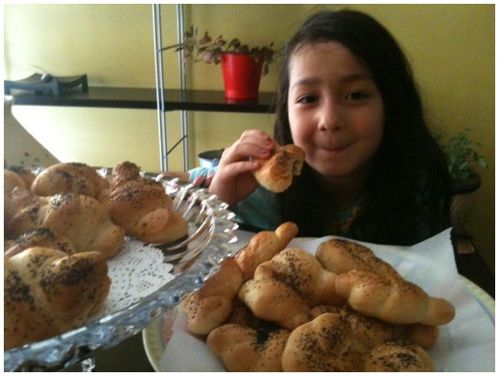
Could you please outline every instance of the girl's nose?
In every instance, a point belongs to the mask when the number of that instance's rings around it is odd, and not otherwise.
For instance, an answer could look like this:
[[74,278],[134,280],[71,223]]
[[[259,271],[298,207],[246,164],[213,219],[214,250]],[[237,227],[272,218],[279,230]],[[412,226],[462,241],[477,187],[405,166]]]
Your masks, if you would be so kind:
[[319,130],[324,131],[333,131],[341,129],[345,126],[341,114],[341,109],[334,101],[328,100],[324,101],[318,109],[318,126]]

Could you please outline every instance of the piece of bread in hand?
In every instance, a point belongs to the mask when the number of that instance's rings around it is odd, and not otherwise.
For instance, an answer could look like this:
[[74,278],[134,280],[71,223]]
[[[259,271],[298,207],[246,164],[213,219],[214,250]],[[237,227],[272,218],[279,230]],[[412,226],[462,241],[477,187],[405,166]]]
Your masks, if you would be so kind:
[[58,193],[76,193],[89,196],[94,198],[98,198],[101,191],[109,186],[108,181],[97,173],[95,169],[83,163],[57,163],[42,171],[34,180],[30,189],[37,195],[42,196],[51,196]]
[[111,282],[107,274],[108,270],[106,260],[99,252],[86,252],[68,256],[66,253],[52,248],[38,247],[32,247],[4,260],[4,345],[7,350],[29,343],[46,339],[60,334],[83,325],[90,316],[98,311],[106,298],[108,294]]
[[275,330],[267,333],[236,324],[225,324],[211,331],[207,338],[207,347],[217,356],[221,358],[226,370],[234,372],[275,372],[282,371],[281,358],[289,335],[289,331],[282,329]]
[[242,273],[237,263],[233,257],[229,257],[222,262],[218,271],[206,281],[204,285],[198,290],[189,294],[181,301],[180,308],[185,313],[187,322],[187,330],[194,334],[201,335],[205,335],[215,328],[223,324],[231,314],[237,294],[242,284]]
[[293,176],[300,175],[305,157],[303,149],[293,144],[277,147],[274,154],[268,159],[262,160],[261,158],[262,165],[258,170],[254,171],[254,175],[259,184],[266,188],[267,190],[278,193],[287,190],[292,182]]
[[239,265],[243,273],[244,281],[253,278],[254,272],[258,265],[265,261],[269,260],[276,254],[285,248],[289,243],[298,233],[298,228],[296,224],[292,222],[285,222],[278,227],[275,231],[260,231],[252,237],[247,245],[236,257]]

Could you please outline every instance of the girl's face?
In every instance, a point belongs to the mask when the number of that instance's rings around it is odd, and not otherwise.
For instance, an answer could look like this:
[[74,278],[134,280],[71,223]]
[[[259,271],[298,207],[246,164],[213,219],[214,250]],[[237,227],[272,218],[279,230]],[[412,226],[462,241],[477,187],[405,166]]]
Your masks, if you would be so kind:
[[365,173],[370,161],[381,143],[384,126],[384,109],[381,95],[374,82],[368,69],[342,44],[335,42],[321,42],[301,46],[296,50],[291,58],[289,66],[290,83],[288,97],[289,120],[294,143],[304,149],[307,163],[317,171],[332,180],[354,178]]

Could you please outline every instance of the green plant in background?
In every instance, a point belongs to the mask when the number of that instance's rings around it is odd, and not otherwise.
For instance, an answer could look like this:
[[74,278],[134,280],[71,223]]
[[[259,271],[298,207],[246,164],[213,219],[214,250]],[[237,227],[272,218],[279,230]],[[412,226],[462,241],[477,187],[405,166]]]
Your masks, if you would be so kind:
[[221,35],[213,39],[209,34],[207,30],[201,38],[198,34],[198,29],[192,26],[189,30],[184,33],[184,39],[183,43],[176,44],[165,47],[161,50],[167,50],[175,48],[175,52],[183,50],[186,58],[193,58],[195,62],[202,61],[209,63],[219,64],[221,61],[221,54],[226,53],[249,54],[257,60],[263,58],[263,76],[269,72],[269,66],[273,61],[275,52],[273,48],[273,42],[267,46],[259,47],[250,47],[246,44],[242,44],[239,39],[235,38],[228,41]]
[[448,168],[452,179],[456,186],[465,184],[476,181],[480,182],[480,176],[477,171],[477,167],[483,168],[487,168],[487,162],[484,156],[479,154],[476,150],[482,145],[479,143],[471,140],[468,135],[471,129],[467,128],[450,138],[449,138],[447,142],[443,142],[443,138],[440,134],[436,136],[437,140],[441,145],[448,158]]

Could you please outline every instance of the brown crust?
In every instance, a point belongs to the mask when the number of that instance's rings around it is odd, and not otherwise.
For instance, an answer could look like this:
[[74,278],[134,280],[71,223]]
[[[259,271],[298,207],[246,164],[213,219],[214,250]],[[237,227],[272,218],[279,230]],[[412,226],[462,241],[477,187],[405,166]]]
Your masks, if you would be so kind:
[[69,256],[57,249],[41,247],[32,247],[10,258],[5,261],[4,292],[4,302],[5,350],[10,349],[28,343],[45,339],[60,334],[83,324],[91,314],[95,313],[101,306],[108,294],[111,282],[107,274],[108,270],[106,261],[99,252],[86,252]]
[[94,168],[82,163],[58,163],[47,168],[38,175],[33,182],[31,189],[34,193],[40,196],[50,196],[59,193],[76,193],[86,195],[95,198],[97,198],[102,190],[108,187],[108,181],[97,173]]

